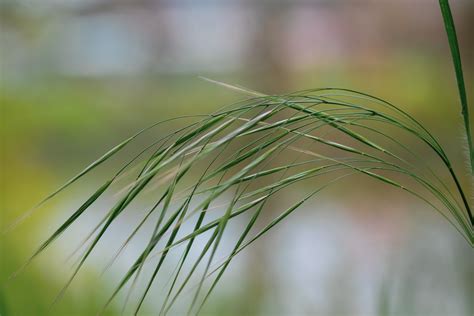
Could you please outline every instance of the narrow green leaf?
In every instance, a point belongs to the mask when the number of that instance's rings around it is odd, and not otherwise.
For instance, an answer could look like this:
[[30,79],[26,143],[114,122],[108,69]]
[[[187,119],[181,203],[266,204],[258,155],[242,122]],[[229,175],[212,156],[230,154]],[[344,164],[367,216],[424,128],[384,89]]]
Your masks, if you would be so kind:
[[[439,3],[449,44],[456,77],[461,106],[461,112],[463,117],[466,135],[469,148],[471,171],[474,175],[474,148],[472,139],[468,105],[462,66],[461,58],[457,36],[453,18],[448,0],[439,0]],[[470,213],[471,218],[471,222],[474,226],[474,219]]]

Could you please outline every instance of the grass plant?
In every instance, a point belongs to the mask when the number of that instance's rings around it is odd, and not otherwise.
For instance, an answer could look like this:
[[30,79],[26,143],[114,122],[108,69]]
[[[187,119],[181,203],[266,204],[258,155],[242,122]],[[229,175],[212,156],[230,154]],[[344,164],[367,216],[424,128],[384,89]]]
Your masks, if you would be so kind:
[[[44,251],[104,195],[111,194],[112,188],[123,176],[129,181],[121,188],[118,200],[86,238],[83,244],[85,248],[70,278],[58,297],[62,295],[112,226],[123,213],[135,211],[130,205],[151,191],[155,200],[112,261],[116,259],[133,237],[149,222],[153,220],[154,229],[141,253],[119,281],[104,308],[129,284],[129,293],[135,290],[138,278],[144,273],[144,264],[153,264],[153,272],[147,276],[146,287],[141,290],[133,312],[138,313],[171,251],[180,252],[180,259],[168,285],[160,313],[164,315],[170,312],[192,279],[199,273],[193,296],[189,306],[189,314],[199,313],[234,257],[327,187],[351,177],[361,175],[379,181],[381,185],[396,187],[428,204],[454,226],[470,245],[474,246],[474,218],[469,199],[470,193],[463,187],[451,161],[437,138],[414,117],[396,106],[380,98],[348,89],[326,88],[301,91],[282,95],[268,95],[237,86],[217,82],[217,84],[246,93],[249,98],[208,115],[194,117],[194,122],[166,135],[161,135],[113,174],[44,242],[27,262],[27,264]],[[452,14],[447,0],[439,0],[452,55],[469,151],[469,161],[474,171],[474,158],[466,92],[459,49]],[[48,201],[125,149],[130,144],[145,133],[153,133],[157,128],[172,121],[168,120],[159,122],[140,131],[110,150],[42,201],[15,224],[19,223]],[[268,210],[270,202],[286,189],[304,182],[310,187],[289,207],[279,210],[279,214],[256,231],[257,223]],[[230,253],[222,261],[215,257],[229,223],[237,218],[242,218],[246,221]],[[196,259],[191,257],[191,251],[199,247],[195,241],[201,237],[206,239]],[[432,166],[426,163],[426,152],[438,162]],[[403,143],[392,136],[395,130],[405,136]],[[183,223],[193,223],[192,231],[183,231]],[[227,202],[224,206],[221,201],[224,196]],[[190,120],[189,116],[175,119]]]

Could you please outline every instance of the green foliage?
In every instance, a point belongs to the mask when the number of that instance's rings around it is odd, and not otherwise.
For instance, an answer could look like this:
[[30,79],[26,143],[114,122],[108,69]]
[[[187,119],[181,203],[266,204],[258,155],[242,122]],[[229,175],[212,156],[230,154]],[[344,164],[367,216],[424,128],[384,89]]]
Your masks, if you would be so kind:
[[[143,150],[108,180],[42,244],[31,260],[44,250],[86,211],[110,186],[117,178],[137,165],[139,157],[148,155],[116,204],[99,224],[69,282],[67,287],[110,227],[132,202],[139,198],[150,187],[161,195],[128,239],[127,244],[154,212],[158,214],[154,230],[147,245],[118,285],[111,299],[132,279],[137,280],[145,263],[155,256],[160,258],[136,308],[137,313],[141,305],[170,251],[184,245],[180,262],[167,293],[161,312],[167,314],[201,263],[205,268],[190,308],[191,313],[199,311],[234,257],[323,189],[351,175],[361,174],[405,191],[427,203],[437,210],[473,245],[472,214],[464,192],[445,152],[435,137],[414,118],[390,103],[366,94],[344,89],[317,89],[279,96],[267,96],[244,90],[257,96],[241,103],[225,108],[175,132],[163,136]],[[268,201],[284,189],[301,182],[319,178],[327,179],[318,184],[313,181],[311,191],[282,212],[253,236],[248,237]],[[211,270],[216,251],[226,230],[228,222],[249,213],[249,219],[232,251],[224,261]],[[391,132],[397,129],[405,133],[421,146],[425,146],[440,161],[435,171],[414,151],[390,136]],[[115,147],[69,181],[45,200],[57,194],[117,153],[142,133],[166,121],[143,130]],[[211,236],[183,280],[179,281],[195,239],[210,231]],[[210,221],[207,213],[218,205],[218,199],[224,195],[231,196],[224,213]],[[177,239],[183,223],[195,221],[193,231]],[[202,295],[204,279],[216,275],[210,288]],[[291,161],[284,160],[284,152],[293,152]],[[449,175],[452,184],[440,179],[443,174]],[[159,246],[163,239],[166,245]],[[208,254],[207,262],[202,262]]]
[[[125,187],[119,199],[98,224],[87,240],[86,249],[60,296],[73,280],[104,236],[123,213],[132,210],[129,204],[141,198],[149,188],[156,194],[154,204],[128,238],[121,249],[156,215],[153,232],[143,250],[120,281],[105,307],[130,283],[129,293],[133,290],[145,264],[155,257],[159,258],[145,288],[141,293],[135,309],[138,313],[171,250],[181,251],[181,256],[166,293],[160,314],[168,314],[193,276],[203,267],[189,309],[189,313],[198,313],[201,309],[235,256],[328,186],[354,175],[362,175],[373,179],[384,185],[398,188],[425,202],[436,210],[454,226],[470,245],[474,246],[474,217],[463,188],[445,151],[434,135],[412,116],[394,105],[377,97],[346,89],[331,88],[308,90],[285,95],[266,95],[238,87],[222,84],[227,87],[251,94],[252,98],[224,108],[212,114],[195,118],[196,122],[161,137],[138,153],[98,188],[35,252],[28,263],[41,253],[76,221],[124,175],[133,177]],[[472,145],[466,98],[460,58],[453,21],[447,1],[440,2],[454,61],[466,131],[472,158]],[[268,209],[268,202],[286,189],[302,182],[308,183],[309,191],[256,232],[256,223]],[[38,204],[39,207],[122,150],[142,134],[170,121],[166,120],[155,124],[139,132],[113,148]],[[246,222],[232,250],[223,261],[217,263],[216,254],[229,223],[239,217],[245,218]],[[407,135],[416,146],[407,146],[390,135],[396,130]],[[197,248],[196,239],[202,237],[207,239],[197,258],[191,259],[190,251]],[[438,164],[432,167],[426,163],[426,152],[437,158]],[[183,232],[183,223],[194,223],[192,232]],[[218,200],[225,195],[229,202],[222,207]],[[204,282],[210,277],[211,285],[205,291]]]

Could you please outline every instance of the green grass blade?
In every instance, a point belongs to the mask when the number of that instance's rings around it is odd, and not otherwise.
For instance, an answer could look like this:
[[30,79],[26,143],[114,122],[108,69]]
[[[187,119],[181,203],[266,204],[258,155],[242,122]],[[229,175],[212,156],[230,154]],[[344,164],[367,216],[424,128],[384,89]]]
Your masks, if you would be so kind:
[[[470,163],[471,169],[471,173],[474,174],[474,150],[472,138],[467,97],[463,73],[460,51],[453,18],[448,0],[439,0],[440,9],[442,14],[445,28],[447,35],[453,62],[461,105],[461,111],[463,118],[465,130],[469,148]],[[470,213],[471,224],[474,226],[474,217]]]

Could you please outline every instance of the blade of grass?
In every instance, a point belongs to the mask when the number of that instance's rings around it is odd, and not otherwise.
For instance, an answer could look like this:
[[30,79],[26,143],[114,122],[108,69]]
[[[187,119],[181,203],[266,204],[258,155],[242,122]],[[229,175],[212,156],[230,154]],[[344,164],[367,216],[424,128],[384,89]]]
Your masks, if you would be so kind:
[[[440,9],[443,17],[443,20],[450,48],[457,83],[461,106],[461,113],[463,118],[466,136],[468,142],[470,162],[471,170],[471,174],[474,174],[474,148],[471,134],[471,130],[468,104],[463,73],[460,51],[453,18],[448,0],[439,0]],[[471,213],[471,223],[474,227],[474,219]]]

